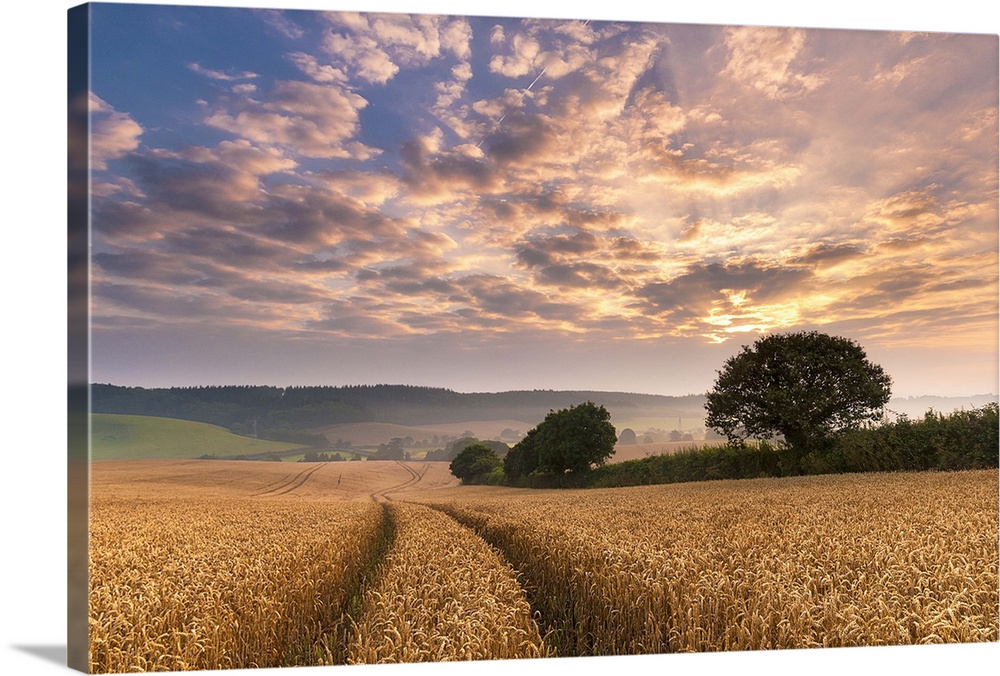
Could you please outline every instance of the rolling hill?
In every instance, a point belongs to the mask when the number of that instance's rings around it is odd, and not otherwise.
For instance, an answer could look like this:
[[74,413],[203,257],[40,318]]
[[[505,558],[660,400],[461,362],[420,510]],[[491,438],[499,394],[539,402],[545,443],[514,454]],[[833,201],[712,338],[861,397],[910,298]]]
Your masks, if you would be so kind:
[[218,426],[197,422],[149,416],[106,414],[93,414],[92,419],[92,439],[91,460],[104,460],[172,458],[197,458],[203,455],[227,456],[246,455],[285,451],[297,448],[296,444],[266,441],[234,434]]

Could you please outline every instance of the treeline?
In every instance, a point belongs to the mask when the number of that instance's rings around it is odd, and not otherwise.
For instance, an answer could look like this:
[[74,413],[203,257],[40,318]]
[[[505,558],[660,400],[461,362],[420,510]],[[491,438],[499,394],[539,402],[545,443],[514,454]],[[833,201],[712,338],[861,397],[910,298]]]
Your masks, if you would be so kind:
[[526,477],[517,484],[539,487],[571,486],[588,487],[615,487],[723,479],[737,479],[815,474],[896,471],[959,470],[997,468],[1000,445],[1000,418],[996,402],[979,408],[945,414],[929,412],[919,421],[903,417],[896,421],[872,427],[845,432],[828,440],[825,445],[799,460],[784,445],[765,442],[740,446],[729,445],[699,448],[602,466],[580,475]]
[[518,420],[540,419],[550,410],[563,408],[583,399],[597,402],[625,417],[666,416],[701,417],[704,397],[700,395],[677,397],[623,393],[575,392],[540,390],[493,393],[459,393],[448,389],[403,385],[309,386],[284,387],[264,386],[221,386],[154,388],[130,387],[94,383],[91,387],[92,412],[145,415],[191,420],[219,425],[241,434],[258,434],[262,439],[282,434],[285,441],[293,431],[344,423],[379,422],[412,425],[510,418]]
[[[549,423],[578,411],[581,407],[553,413],[503,457],[480,443],[469,444],[452,463],[451,472],[465,483],[537,488],[589,488],[635,486],[726,479],[745,479],[819,474],[897,471],[949,471],[994,468],[1000,466],[1000,407],[995,401],[982,407],[945,414],[928,411],[921,420],[912,420],[904,416],[895,421],[843,432],[816,443],[805,457],[785,443],[765,441],[700,447],[612,464],[602,464],[613,448],[613,427],[611,441],[597,442],[595,431],[608,422],[593,415],[591,422],[574,420],[572,430],[558,429]],[[571,432],[590,429],[568,444],[579,457],[577,462],[553,459]]]
[[410,388],[405,386],[298,387],[248,386],[221,386],[154,388],[128,387],[94,383],[91,387],[91,412],[155,416],[204,422],[224,427],[237,434],[254,435],[265,439],[319,446],[330,444],[325,436],[306,431],[310,428],[341,423],[378,421],[391,416],[391,411],[402,402],[449,396],[445,390],[433,392],[427,388]]

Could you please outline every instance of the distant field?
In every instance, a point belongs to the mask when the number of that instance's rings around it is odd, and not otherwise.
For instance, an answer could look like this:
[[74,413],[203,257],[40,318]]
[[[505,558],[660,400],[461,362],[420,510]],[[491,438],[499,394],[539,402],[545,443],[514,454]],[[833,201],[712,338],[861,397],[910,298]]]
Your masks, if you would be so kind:
[[459,487],[459,480],[449,473],[448,463],[379,461],[309,463],[177,459],[150,459],[144,460],[105,462],[94,466],[91,473],[92,498],[182,501],[186,499],[267,500],[278,498],[313,500],[368,500],[383,501],[388,497],[403,500],[413,495]]
[[619,434],[628,427],[640,435],[650,429],[657,429],[669,432],[673,430],[687,431],[704,427],[704,417],[685,417],[679,418],[675,416],[651,417],[641,417],[629,418],[625,417],[617,418],[612,415],[612,422]]
[[616,444],[614,454],[607,461],[612,463],[638,459],[650,456],[663,455],[670,455],[681,451],[708,446],[723,445],[727,440],[698,440],[694,441],[667,442],[644,444]]
[[[327,436],[332,442],[340,438],[361,446],[388,443],[394,438],[403,438],[410,437],[419,442],[425,440],[432,441],[434,436],[461,436],[467,431],[473,432],[476,437],[482,439],[497,439],[505,429],[517,430],[523,435],[536,423],[509,420],[472,421],[411,426],[388,423],[367,422],[363,423],[348,423],[327,426],[314,430]],[[504,438],[503,441],[512,444],[517,440]],[[443,443],[437,447],[443,447]]]
[[108,414],[93,414],[92,419],[92,460],[171,458],[196,458],[205,454],[228,456],[288,450],[300,446],[295,444],[257,440],[233,434],[220,427],[203,423],[147,416]]
[[[433,438],[448,435],[459,437],[470,431],[479,439],[500,439],[509,445],[515,444],[518,438],[500,437],[504,430],[513,430],[522,436],[542,421],[538,419],[534,422],[510,419],[486,421],[469,421],[412,426],[373,422],[337,424],[318,428],[315,431],[326,435],[332,442],[338,439],[349,441],[356,446],[372,446],[388,442],[395,438],[413,438],[416,442],[427,441],[433,443]],[[696,418],[661,418],[647,417],[613,421],[617,434],[629,427],[641,437],[647,430],[656,429],[668,431],[676,429],[687,430],[703,427],[703,420]],[[658,448],[663,444],[655,442],[645,446]],[[436,448],[445,446],[442,441]],[[685,442],[690,446],[693,442]]]

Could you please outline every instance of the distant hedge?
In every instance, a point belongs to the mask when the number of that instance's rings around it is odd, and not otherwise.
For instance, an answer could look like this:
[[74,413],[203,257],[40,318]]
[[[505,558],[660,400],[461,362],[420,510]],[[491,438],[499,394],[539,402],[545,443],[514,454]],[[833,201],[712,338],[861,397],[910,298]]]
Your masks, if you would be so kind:
[[735,479],[833,473],[983,469],[998,467],[998,450],[1000,446],[1000,416],[997,402],[979,408],[947,414],[928,412],[920,421],[902,417],[894,422],[846,432],[832,439],[823,447],[798,461],[783,445],[764,442],[739,446],[728,445],[687,449],[670,455],[654,456],[601,466],[581,477],[527,477],[516,485],[535,487],[615,487],[723,479]]

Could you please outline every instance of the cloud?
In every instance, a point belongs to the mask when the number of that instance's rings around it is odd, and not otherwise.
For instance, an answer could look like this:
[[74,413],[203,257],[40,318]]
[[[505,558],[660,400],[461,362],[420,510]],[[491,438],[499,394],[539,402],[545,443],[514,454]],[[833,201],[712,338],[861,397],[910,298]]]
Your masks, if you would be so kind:
[[552,285],[562,288],[597,289],[609,291],[620,289],[624,280],[609,267],[589,262],[576,262],[574,263],[562,263],[542,266],[538,272],[538,279]]
[[92,202],[91,214],[92,230],[95,237],[102,238],[113,238],[117,240],[132,240],[137,243],[145,242],[160,229],[169,226],[170,219],[159,212],[154,206],[120,198],[113,193],[110,199],[98,196]]
[[348,75],[342,70],[329,65],[320,64],[316,56],[300,52],[292,52],[287,57],[305,74],[315,81],[320,83],[329,84],[348,84]]
[[386,170],[365,172],[358,170],[335,170],[315,172],[308,175],[310,180],[332,192],[347,195],[360,201],[369,206],[378,206],[401,194],[404,188],[403,182],[394,174]]
[[587,48],[599,39],[587,22],[540,20],[526,19],[521,22],[521,30],[508,35],[502,26],[496,25],[491,32],[491,44],[496,48],[504,47],[507,53],[494,53],[489,63],[490,71],[508,78],[518,78],[528,76],[535,78],[559,79],[577,71],[594,62],[594,53]]
[[194,322],[222,315],[231,321],[237,319],[240,314],[235,306],[213,293],[204,293],[196,295],[178,294],[170,287],[159,287],[143,284],[128,284],[94,283],[91,288],[95,298],[101,302],[105,315],[111,307],[124,315],[154,320],[158,323],[173,322]]
[[194,258],[208,259],[218,264],[235,269],[273,270],[280,267],[283,259],[287,262],[289,249],[280,246],[276,246],[275,242],[256,237],[246,233],[223,228],[195,227],[182,229],[164,234],[162,247],[171,254]]
[[289,19],[287,13],[279,10],[258,9],[254,9],[253,12],[262,18],[269,27],[287,39],[296,40],[300,39],[305,35],[305,31],[297,24]]
[[401,333],[406,333],[403,326],[397,322],[387,320],[377,316],[352,314],[330,316],[323,319],[308,322],[308,328],[345,336],[363,336],[371,340],[377,340],[397,336]]
[[331,33],[326,39],[325,44],[326,51],[344,62],[354,72],[361,78],[372,83],[385,84],[399,72],[399,66],[394,63],[387,53],[381,49],[378,42],[374,38],[363,36],[352,38],[335,33]]
[[151,250],[135,250],[124,253],[97,252],[92,257],[92,261],[102,272],[121,278],[136,279],[163,284],[191,284],[198,280],[198,275],[191,272],[185,264],[178,264],[176,258]]
[[395,294],[414,300],[426,298],[439,308],[461,293],[461,288],[455,279],[451,279],[440,274],[442,266],[437,260],[431,263],[406,263],[398,265],[384,266],[377,269],[366,268],[359,271],[356,276],[370,292],[381,294],[384,299]]
[[94,169],[105,170],[109,161],[121,158],[136,150],[139,146],[139,139],[145,130],[126,113],[118,112],[109,104],[95,94],[89,93],[89,104],[91,120],[90,137],[90,157],[91,165]]
[[808,247],[803,253],[789,258],[788,262],[794,265],[801,265],[809,267],[828,267],[855,260],[866,255],[866,251],[857,244],[819,243]]
[[530,168],[541,157],[554,158],[565,152],[566,148],[559,148],[558,130],[550,117],[542,115],[528,115],[518,112],[506,115],[503,126],[484,140],[490,156],[502,164],[522,168]]
[[[159,209],[166,208],[172,211],[184,210],[215,218],[229,219],[250,216],[257,209],[263,196],[259,176],[223,161],[210,150],[198,149],[191,152],[152,151],[144,156],[132,158],[136,181],[151,202],[160,202]],[[231,154],[253,157],[253,151],[241,152],[235,148],[229,148]],[[264,163],[265,159],[259,156],[254,158]]]
[[405,143],[401,149],[403,180],[410,190],[409,199],[421,204],[448,202],[459,199],[469,191],[490,192],[497,184],[497,176],[493,164],[488,162],[479,148],[466,144],[447,149],[442,148],[443,135],[438,131],[427,135],[419,136]]
[[611,31],[595,34],[583,43],[573,41],[573,32],[561,32],[562,22],[534,21],[525,23],[521,30],[503,37],[512,53],[495,55],[490,68],[505,76],[524,77],[525,89],[508,90],[502,98],[482,99],[473,104],[473,110],[491,118],[490,130],[481,146],[497,161],[519,171],[522,178],[533,181],[557,179],[568,182],[614,180],[627,175],[628,156],[635,128],[628,120],[638,109],[632,98],[638,83],[653,68],[660,43],[655,36],[640,29],[633,34]]
[[289,185],[272,186],[267,198],[267,213],[254,221],[256,231],[271,239],[296,245],[322,249],[328,249],[348,242],[369,240],[369,246],[379,246],[405,237],[406,227],[399,220],[370,207],[361,201],[341,192],[318,190],[312,187]]
[[472,28],[468,21],[459,17],[448,22],[440,29],[440,40],[442,49],[452,54],[461,61],[466,61],[472,56],[471,43],[473,36]]
[[425,65],[432,60],[448,54],[459,60],[467,60],[470,54],[471,27],[465,18],[424,15],[382,14],[361,14],[350,12],[328,12],[323,15],[332,28],[327,32],[323,42],[323,50],[350,72],[368,82],[383,85],[396,76],[401,69]]
[[601,243],[595,235],[583,229],[576,229],[569,233],[563,233],[533,238],[516,246],[515,251],[520,262],[528,267],[549,265],[565,256],[569,256],[585,258],[591,256],[600,249]]
[[262,146],[278,146],[292,154],[313,158],[344,158],[369,159],[380,152],[353,139],[360,129],[359,112],[368,104],[364,98],[341,87],[296,81],[278,81],[273,87],[266,99],[237,98],[230,102],[230,110],[219,108],[204,120],[210,126],[225,130]]
[[[460,279],[459,284],[467,296],[468,309],[459,313],[467,318],[480,320],[487,319],[513,321],[519,320],[548,325],[553,328],[568,328],[580,314],[578,307],[570,302],[554,300],[547,294],[521,286],[508,279],[490,275],[469,275]],[[512,329],[518,327],[515,322],[508,327]]]
[[467,103],[461,103],[467,92],[467,83],[473,76],[472,65],[467,62],[460,62],[450,69],[451,79],[437,82],[434,86],[437,97],[431,108],[433,115],[462,139],[468,140],[474,137],[481,138],[483,131],[482,125],[474,121],[470,121],[470,112],[474,109]]
[[281,305],[314,303],[326,299],[326,295],[304,285],[275,282],[265,283],[255,283],[230,288],[228,293],[231,297],[256,303],[277,304]]
[[537,39],[531,36],[518,33],[508,39],[504,37],[504,41],[509,44],[509,54],[505,56],[500,54],[494,55],[489,64],[490,71],[509,78],[522,77],[529,74],[536,75],[543,67],[539,62],[539,57],[542,51],[540,44]]
[[228,82],[257,78],[259,74],[249,71],[244,71],[236,73],[227,73],[217,70],[209,69],[196,62],[192,62],[186,66],[194,72],[214,80]]
[[875,73],[872,77],[869,83],[876,87],[881,87],[894,88],[903,83],[903,81],[913,77],[918,76],[919,71],[928,65],[929,56],[924,56],[904,62],[894,64],[891,69]]
[[93,232],[98,241],[131,246],[158,239],[168,232],[193,227],[234,223],[250,226],[260,221],[262,205],[269,201],[264,180],[275,174],[290,174],[298,165],[274,148],[258,148],[244,140],[221,142],[214,148],[196,146],[172,150],[154,148],[128,158],[132,177],[105,184],[108,189],[93,192]]
[[205,157],[224,165],[237,168],[241,171],[259,177],[273,174],[290,172],[297,167],[297,161],[285,156],[279,149],[255,147],[250,142],[243,139],[233,141],[223,141],[219,143],[214,152]]
[[806,286],[811,280],[812,274],[809,270],[749,261],[740,263],[693,265],[684,273],[672,279],[648,282],[635,292],[639,307],[645,313],[665,319],[672,333],[707,333],[715,339],[725,339],[719,334],[743,330],[761,330],[786,325],[797,318],[797,309],[788,302],[807,292]]
[[770,99],[782,99],[800,95],[814,91],[824,84],[825,78],[819,73],[809,74],[792,70],[792,65],[801,55],[806,39],[806,32],[801,29],[758,27],[734,27],[726,30],[725,42],[729,50],[729,59],[723,72],[732,79],[761,93]]

